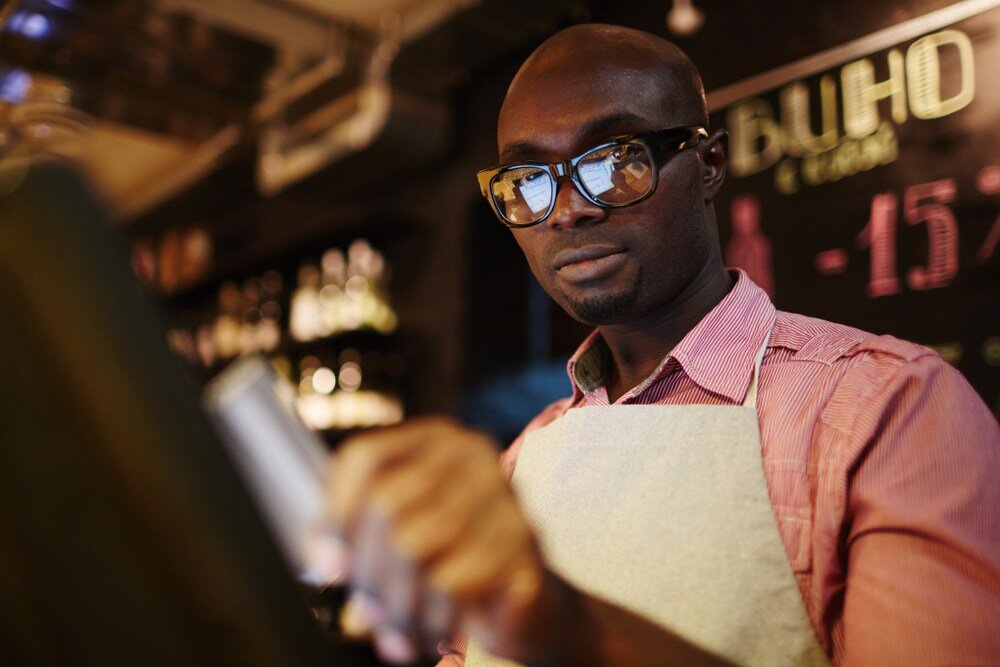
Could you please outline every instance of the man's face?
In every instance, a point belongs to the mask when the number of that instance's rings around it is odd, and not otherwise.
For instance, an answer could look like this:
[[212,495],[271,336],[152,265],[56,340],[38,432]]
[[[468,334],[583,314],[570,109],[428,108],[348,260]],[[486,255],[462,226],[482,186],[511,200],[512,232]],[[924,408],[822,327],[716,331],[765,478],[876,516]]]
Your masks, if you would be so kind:
[[[511,230],[537,279],[549,295],[577,320],[594,325],[627,323],[649,316],[664,308],[694,280],[708,260],[715,235],[709,231],[702,177],[702,161],[696,148],[667,157],[661,164],[656,190],[649,198],[625,208],[605,209],[588,202],[567,178],[560,179],[555,209],[547,220],[533,227]],[[527,69],[514,82],[501,112],[497,135],[503,163],[537,160],[549,163],[564,161],[615,135],[639,133],[700,123],[687,104],[671,103],[670,90],[678,85],[633,63],[625,66],[597,58],[576,57],[557,68],[550,66],[537,73]]]

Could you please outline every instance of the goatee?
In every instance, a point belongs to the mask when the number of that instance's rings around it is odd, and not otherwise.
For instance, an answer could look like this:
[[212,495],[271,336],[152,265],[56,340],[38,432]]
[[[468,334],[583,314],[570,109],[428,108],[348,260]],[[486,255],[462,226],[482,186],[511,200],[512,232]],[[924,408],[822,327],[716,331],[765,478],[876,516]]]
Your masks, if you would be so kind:
[[631,289],[625,291],[578,300],[567,300],[566,309],[573,318],[585,324],[592,325],[613,324],[629,313],[637,298],[637,290]]

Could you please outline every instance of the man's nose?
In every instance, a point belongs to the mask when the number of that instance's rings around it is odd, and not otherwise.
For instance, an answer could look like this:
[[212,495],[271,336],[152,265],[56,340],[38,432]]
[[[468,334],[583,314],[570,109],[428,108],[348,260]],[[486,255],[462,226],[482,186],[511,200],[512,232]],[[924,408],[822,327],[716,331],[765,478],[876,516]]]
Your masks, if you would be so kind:
[[575,183],[568,176],[562,176],[557,180],[556,189],[556,198],[553,210],[546,222],[552,228],[570,228],[586,224],[592,224],[602,221],[607,215],[607,210],[590,202],[579,190]]

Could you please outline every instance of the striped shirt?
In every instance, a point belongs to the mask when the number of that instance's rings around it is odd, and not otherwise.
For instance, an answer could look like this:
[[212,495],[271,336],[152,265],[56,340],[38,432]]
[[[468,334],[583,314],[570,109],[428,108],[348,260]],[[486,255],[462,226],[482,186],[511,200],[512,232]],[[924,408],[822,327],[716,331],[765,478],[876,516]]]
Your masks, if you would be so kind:
[[[998,664],[1000,657],[1000,427],[965,379],[932,351],[915,344],[800,315],[776,311],[765,293],[740,271],[733,289],[675,348],[646,380],[619,398],[615,404],[741,404],[751,379],[756,351],[770,332],[759,381],[758,411],[765,476],[780,535],[814,629],[836,665]],[[553,421],[571,408],[610,404],[603,380],[609,354],[595,331],[568,362],[574,394],[549,406],[533,420],[500,459],[511,475],[526,434]],[[443,664],[461,664],[460,652],[445,657]]]

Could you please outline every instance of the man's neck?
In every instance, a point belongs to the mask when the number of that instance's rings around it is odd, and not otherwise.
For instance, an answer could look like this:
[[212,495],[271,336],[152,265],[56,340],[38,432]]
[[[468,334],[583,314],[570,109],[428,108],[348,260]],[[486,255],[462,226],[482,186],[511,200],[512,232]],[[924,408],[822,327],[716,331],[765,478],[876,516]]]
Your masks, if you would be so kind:
[[598,327],[611,356],[612,366],[606,385],[609,400],[612,404],[625,393],[653,373],[664,357],[728,294],[734,283],[732,278],[720,263],[710,262],[702,271],[668,306],[633,322]]

